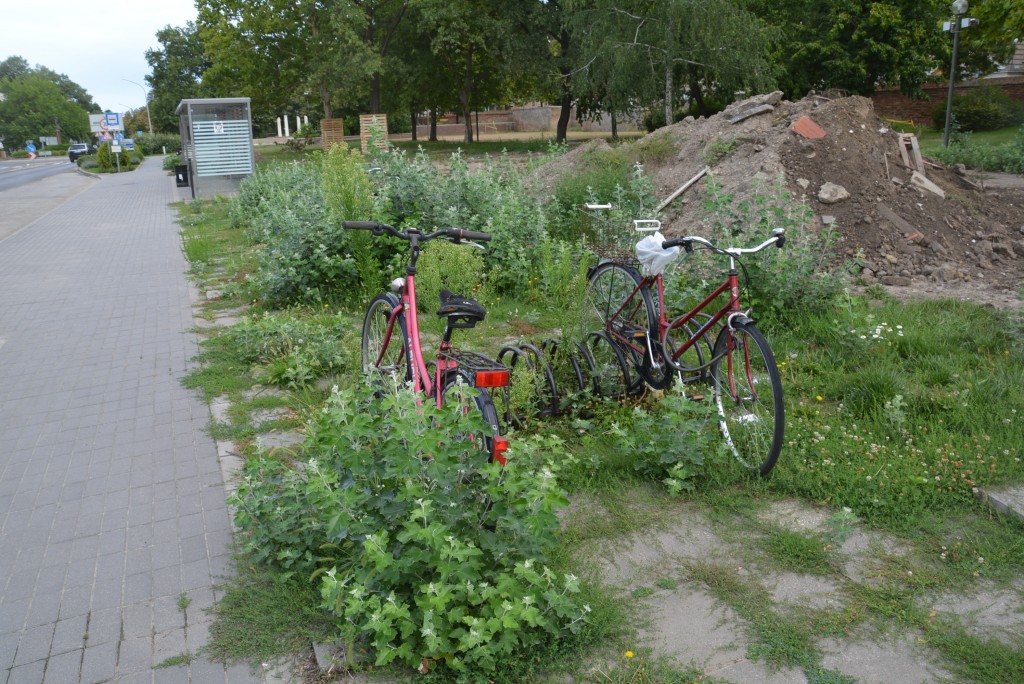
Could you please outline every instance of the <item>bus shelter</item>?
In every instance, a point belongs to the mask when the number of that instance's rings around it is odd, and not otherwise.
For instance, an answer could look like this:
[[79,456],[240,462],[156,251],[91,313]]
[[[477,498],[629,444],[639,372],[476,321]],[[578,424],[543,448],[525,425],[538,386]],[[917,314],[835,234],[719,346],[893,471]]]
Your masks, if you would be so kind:
[[175,110],[179,118],[182,146],[182,164],[175,170],[179,186],[190,185],[192,198],[209,198],[220,195],[227,196],[237,194],[241,180],[254,172],[250,98],[183,99]]

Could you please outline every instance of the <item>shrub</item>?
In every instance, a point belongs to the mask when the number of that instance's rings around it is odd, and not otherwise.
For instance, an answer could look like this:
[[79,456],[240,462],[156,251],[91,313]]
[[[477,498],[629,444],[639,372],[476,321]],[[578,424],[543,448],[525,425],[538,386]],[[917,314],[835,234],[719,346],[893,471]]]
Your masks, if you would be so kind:
[[[1000,88],[996,86],[985,86],[974,89],[965,95],[953,95],[953,118],[958,129],[964,131],[976,131],[995,130],[1024,123],[1024,104],[1014,100]],[[939,131],[945,127],[946,102],[942,101],[933,108],[931,114],[933,127]]]
[[174,167],[181,164],[181,158],[176,154],[169,154],[164,157],[162,164],[162,169],[166,171],[172,171]]
[[561,239],[577,240],[583,237],[589,221],[580,209],[587,202],[610,203],[630,219],[650,217],[654,203],[653,185],[643,172],[642,167],[634,163],[626,147],[608,150],[599,150],[581,160],[576,173],[563,176],[555,187],[554,198],[548,208],[551,234]]
[[351,300],[359,291],[356,263],[348,248],[348,237],[328,212],[321,163],[305,164],[278,164],[258,169],[257,173],[242,182],[239,195],[232,201],[230,214],[235,225],[244,225],[250,241],[264,246],[258,256],[257,272],[250,276],[250,284],[256,289],[256,296],[275,306],[302,303]]
[[164,150],[169,154],[178,152],[181,148],[181,142],[180,135],[175,133],[144,133],[135,137],[134,141],[137,147],[146,155],[160,155],[165,153]]
[[[706,225],[712,230],[709,239],[717,245],[754,246],[770,236],[772,229],[781,227],[787,231],[784,249],[767,249],[741,260],[749,277],[745,283],[755,314],[765,315],[777,321],[784,321],[790,316],[828,310],[845,285],[842,269],[835,269],[828,260],[833,253],[831,247],[836,235],[829,227],[820,229],[813,225],[813,214],[806,204],[793,198],[780,181],[772,186],[756,185],[750,198],[741,200],[723,190],[711,175],[705,181],[706,195],[705,199]],[[678,268],[674,277],[683,279],[682,288],[705,275],[716,282],[722,274],[721,263],[716,258],[698,268],[689,263],[687,273]]]
[[96,155],[87,155],[76,158],[76,163],[78,167],[84,170],[98,168],[98,161]]
[[537,438],[517,442],[506,467],[488,463],[464,435],[487,429],[479,414],[448,405],[440,409],[405,390],[375,400],[364,390],[335,391],[311,424],[305,451],[311,458],[303,469],[288,468],[270,459],[253,459],[233,500],[247,551],[288,573],[319,576],[324,607],[336,616],[339,633],[351,646],[357,638],[369,641],[379,666],[395,661],[417,668],[423,665],[484,673],[549,639],[582,628],[587,607],[576,604],[577,578],[560,577],[543,565],[553,548],[558,524],[554,509],[566,503],[550,464],[563,457],[557,440]]
[[286,312],[245,317],[227,333],[232,339],[241,361],[264,366],[268,369],[267,378],[272,383],[293,387],[305,385],[320,377],[338,373],[352,366],[340,342],[349,333],[351,325],[347,316],[332,314],[310,317],[297,317],[293,314]]
[[971,169],[1019,174],[1024,174],[1024,126],[1022,126],[1012,141],[997,145],[976,145],[969,133],[955,133],[951,138],[950,146],[936,150],[932,155],[947,165],[963,164]]
[[442,170],[421,151],[410,159],[399,150],[376,156],[374,160],[382,168],[377,209],[380,219],[397,226],[416,227],[426,230],[443,227],[454,227],[487,232],[492,235],[485,260],[489,287],[496,293],[522,286],[534,269],[536,248],[547,238],[545,212],[524,190],[520,173],[503,161],[489,163],[482,169],[472,174],[459,153],[452,154],[447,170]]
[[416,274],[417,308],[423,313],[431,313],[438,308],[440,291],[443,287],[462,296],[479,297],[483,286],[484,268],[484,260],[479,250],[463,245],[459,245],[443,240],[435,240],[425,246],[418,261]]

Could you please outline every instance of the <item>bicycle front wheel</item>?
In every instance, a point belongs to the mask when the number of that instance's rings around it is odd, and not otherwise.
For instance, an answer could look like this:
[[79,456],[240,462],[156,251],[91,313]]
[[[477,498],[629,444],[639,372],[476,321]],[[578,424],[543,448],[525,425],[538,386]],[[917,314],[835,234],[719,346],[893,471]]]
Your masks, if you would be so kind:
[[715,343],[714,360],[710,368],[711,384],[719,417],[720,428],[732,453],[743,466],[766,476],[775,465],[781,450],[784,428],[784,411],[781,381],[773,353],[760,331],[750,322],[723,329]]
[[378,295],[371,301],[364,318],[361,347],[363,372],[377,374],[381,379],[395,376],[402,382],[408,382],[411,378],[410,354],[408,348],[406,323],[404,311],[394,312],[401,305],[398,297],[392,293],[383,293]]

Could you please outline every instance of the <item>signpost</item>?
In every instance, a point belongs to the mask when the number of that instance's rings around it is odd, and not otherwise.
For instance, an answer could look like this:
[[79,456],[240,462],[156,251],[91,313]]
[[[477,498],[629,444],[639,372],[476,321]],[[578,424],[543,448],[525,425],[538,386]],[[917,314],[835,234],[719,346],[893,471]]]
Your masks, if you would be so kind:
[[28,153],[28,158],[33,160],[37,158],[35,153],[37,148],[33,143],[29,142],[26,146],[26,149]]

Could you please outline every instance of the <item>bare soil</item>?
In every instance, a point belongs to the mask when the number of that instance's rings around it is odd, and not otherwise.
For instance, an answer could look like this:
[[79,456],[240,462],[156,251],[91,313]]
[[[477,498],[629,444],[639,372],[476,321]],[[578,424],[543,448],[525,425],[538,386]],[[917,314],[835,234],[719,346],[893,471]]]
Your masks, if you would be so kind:
[[[807,200],[818,226],[832,225],[839,237],[833,264],[847,263],[862,285],[880,284],[900,298],[936,297],[969,299],[1002,308],[1023,306],[1018,293],[1024,280],[1024,178],[979,179],[925,158],[923,176],[945,195],[917,187],[911,181],[915,167],[904,165],[898,134],[875,114],[869,98],[810,96],[796,102],[784,101],[779,93],[741,100],[713,117],[687,120],[662,128],[637,142],[675,151],[645,165],[661,200],[704,169],[709,151],[727,149],[728,153],[711,167],[718,185],[741,200],[759,187],[780,181],[793,196]],[[663,211],[664,232],[669,236],[693,231],[702,220],[704,185],[698,182]],[[534,187],[551,188],[557,178],[577,167],[579,157],[605,144],[594,140],[537,171],[532,179]],[[793,125],[806,116],[826,133],[813,140],[793,131]],[[821,194],[826,183],[841,186],[840,199],[834,201]],[[762,112],[737,121],[741,115],[759,106]]]

